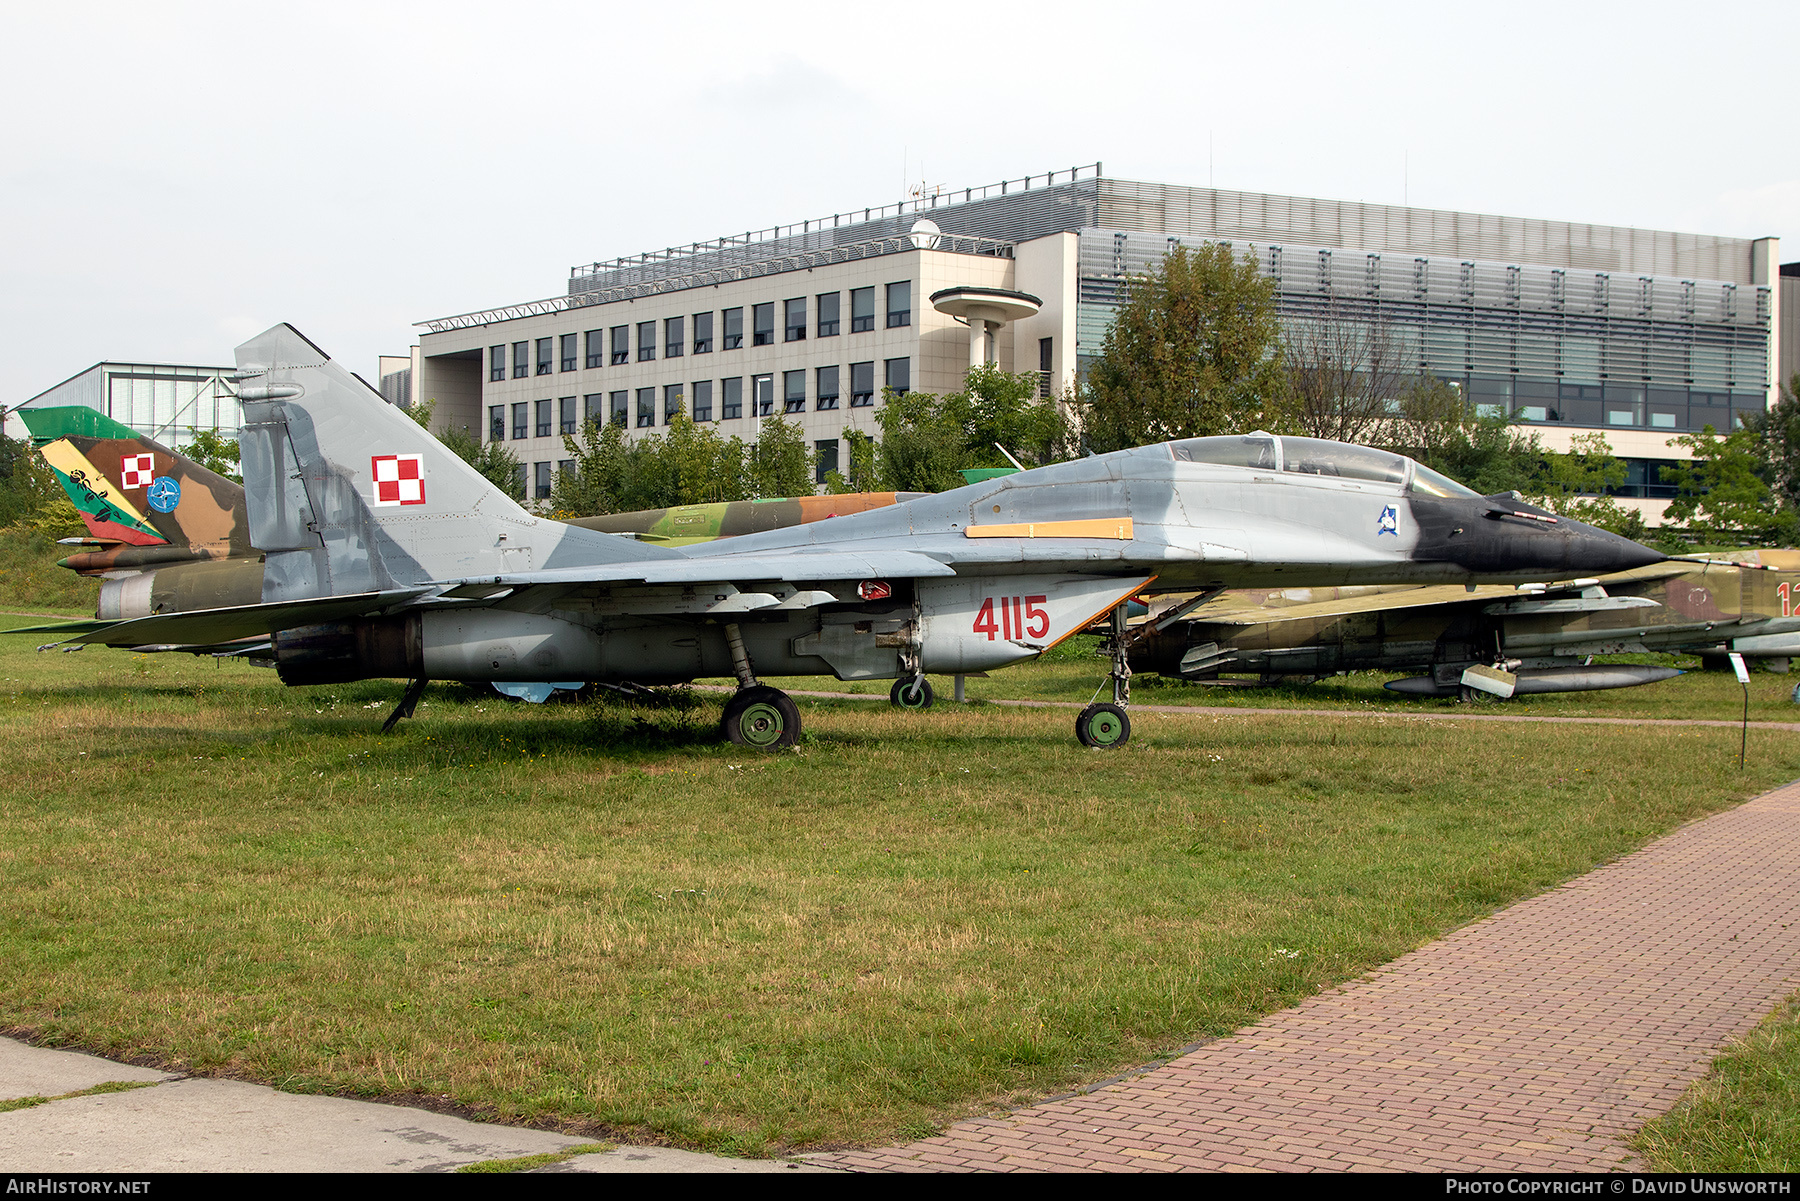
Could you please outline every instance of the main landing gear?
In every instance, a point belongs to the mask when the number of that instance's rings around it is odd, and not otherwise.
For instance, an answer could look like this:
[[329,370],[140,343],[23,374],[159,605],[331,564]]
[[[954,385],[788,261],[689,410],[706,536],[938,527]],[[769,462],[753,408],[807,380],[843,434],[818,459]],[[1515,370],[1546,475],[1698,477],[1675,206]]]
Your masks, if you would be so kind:
[[732,623],[724,627],[739,688],[725,706],[722,722],[724,734],[734,744],[762,750],[771,750],[794,745],[801,732],[801,718],[793,701],[782,690],[758,683],[743,644],[738,624]]
[[1082,745],[1095,749],[1114,749],[1124,746],[1130,737],[1130,722],[1126,711],[1129,699],[1131,669],[1128,654],[1130,640],[1127,625],[1127,607],[1122,602],[1112,610],[1111,635],[1105,646],[1112,664],[1109,676],[1113,692],[1113,701],[1091,703],[1078,715],[1075,725],[1076,736]]

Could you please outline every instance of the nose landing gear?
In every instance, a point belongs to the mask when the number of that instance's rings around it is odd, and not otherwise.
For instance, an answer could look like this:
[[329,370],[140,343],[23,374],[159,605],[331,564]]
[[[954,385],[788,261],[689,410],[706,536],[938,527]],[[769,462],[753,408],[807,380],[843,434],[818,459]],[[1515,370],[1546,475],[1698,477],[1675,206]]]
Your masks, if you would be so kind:
[[1128,653],[1130,641],[1127,625],[1127,605],[1122,602],[1112,610],[1111,633],[1105,648],[1111,658],[1109,677],[1113,692],[1113,701],[1091,703],[1078,715],[1075,725],[1076,736],[1082,745],[1095,749],[1116,749],[1125,745],[1130,738],[1130,722],[1126,710],[1129,704],[1131,668]]

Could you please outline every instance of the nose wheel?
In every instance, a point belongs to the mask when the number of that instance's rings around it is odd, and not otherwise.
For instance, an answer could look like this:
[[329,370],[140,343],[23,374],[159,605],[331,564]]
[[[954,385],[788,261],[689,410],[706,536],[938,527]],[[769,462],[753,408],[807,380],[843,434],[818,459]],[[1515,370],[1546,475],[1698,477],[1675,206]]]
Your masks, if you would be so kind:
[[1081,744],[1093,749],[1114,749],[1124,746],[1130,737],[1130,722],[1126,712],[1129,702],[1131,668],[1128,655],[1130,639],[1127,623],[1127,607],[1122,602],[1112,610],[1111,636],[1105,646],[1112,663],[1109,678],[1113,694],[1113,701],[1091,703],[1077,717],[1075,727],[1076,735]]
[[929,682],[921,676],[913,678],[902,678],[896,681],[890,692],[890,701],[894,706],[905,709],[922,710],[930,707],[934,700],[934,692]]
[[1075,727],[1078,740],[1085,746],[1095,749],[1111,749],[1124,745],[1130,736],[1130,721],[1123,707],[1109,703],[1094,703],[1084,709],[1077,718]]

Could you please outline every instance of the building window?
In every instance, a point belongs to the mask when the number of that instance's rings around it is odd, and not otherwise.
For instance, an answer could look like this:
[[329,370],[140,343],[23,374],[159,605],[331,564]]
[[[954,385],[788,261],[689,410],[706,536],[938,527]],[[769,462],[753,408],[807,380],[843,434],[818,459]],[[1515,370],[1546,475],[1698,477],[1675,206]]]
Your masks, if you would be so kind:
[[753,346],[773,345],[773,335],[774,327],[773,302],[753,305]]
[[553,350],[554,346],[554,339],[547,337],[536,340],[537,354],[537,375],[543,375],[551,374],[554,366]]
[[774,395],[773,374],[763,374],[752,377],[754,415],[758,417],[766,417],[773,415]]
[[489,354],[490,382],[500,382],[506,379],[506,345],[490,346]]
[[534,496],[539,499],[545,499],[551,495],[552,487],[552,464],[547,461],[533,463],[535,481]]
[[863,407],[872,405],[874,394],[874,362],[851,363],[851,407]]
[[805,370],[791,370],[783,373],[784,413],[790,414],[806,412]]
[[573,435],[577,429],[578,414],[576,397],[571,396],[559,399],[559,433],[566,435]]
[[618,390],[610,392],[610,419],[612,424],[618,427],[627,427],[629,423],[629,404],[630,396],[628,390]]
[[514,481],[514,491],[517,496],[524,497],[527,491],[528,477],[528,466],[522,462],[515,465],[513,477]]
[[903,281],[886,285],[886,299],[887,305],[886,324],[887,328],[911,326],[911,281]]
[[839,406],[839,368],[835,366],[817,368],[816,410],[836,410]]
[[637,323],[637,353],[636,358],[638,362],[653,361],[656,357],[656,323],[652,321]]
[[804,340],[807,334],[806,319],[806,300],[802,297],[784,301],[784,340],[788,342]]
[[817,295],[817,316],[816,335],[821,338],[839,335],[839,312],[840,292]]
[[722,334],[724,351],[742,348],[743,332],[743,309],[739,307],[723,310],[723,327]]
[[910,358],[905,358],[885,360],[885,387],[903,395],[910,390]]
[[629,326],[623,326],[611,327],[611,347],[610,356],[612,365],[621,365],[629,363],[630,357]]
[[656,423],[656,389],[652,387],[637,388],[637,428],[645,428],[654,427]]
[[664,425],[670,424],[674,418],[684,412],[684,389],[682,384],[678,383],[664,386]]
[[546,399],[535,402],[536,408],[535,437],[549,437],[552,431],[552,420],[553,412],[551,400]]
[[697,422],[711,422],[713,418],[712,397],[712,381],[704,380],[692,382],[692,419]]
[[605,418],[605,393],[584,395],[583,400],[584,418],[587,425],[598,426],[602,424]]
[[874,287],[868,287],[851,290],[851,332],[866,332],[874,329]]
[[556,474],[560,476],[571,473],[575,470],[575,460],[559,460],[556,465]]
[[838,471],[839,440],[835,439],[815,441],[815,483],[822,485],[827,482],[827,474]]
[[585,366],[591,369],[604,367],[605,363],[605,334],[603,330],[593,330],[585,332],[586,346]]
[[709,312],[693,314],[694,355],[712,352],[713,326],[713,313]]
[[513,344],[512,355],[513,379],[529,378],[531,368],[529,358],[531,346],[529,342],[518,342]]
[[742,417],[743,380],[741,376],[721,380],[721,416],[724,421]]
[[505,413],[505,406],[501,405],[489,406],[489,442],[504,441],[506,432]]
[[512,436],[515,441],[528,437],[529,425],[529,405],[523,402],[512,404]]
[[579,335],[571,333],[560,336],[560,371],[567,372],[577,370],[579,361],[578,356]]
[[685,318],[677,316],[665,319],[665,358],[681,357],[685,352]]

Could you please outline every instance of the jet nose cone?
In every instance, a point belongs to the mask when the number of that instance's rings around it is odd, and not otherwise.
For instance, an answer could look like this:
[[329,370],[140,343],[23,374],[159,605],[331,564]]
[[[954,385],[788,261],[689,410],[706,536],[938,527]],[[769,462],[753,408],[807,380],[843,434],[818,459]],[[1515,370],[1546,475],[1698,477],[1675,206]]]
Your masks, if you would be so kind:
[[1624,537],[1581,522],[1556,515],[1509,495],[1484,499],[1465,508],[1446,506],[1436,513],[1414,505],[1428,520],[1421,520],[1421,557],[1446,559],[1466,571],[1478,582],[1515,582],[1522,579],[1599,576],[1661,562],[1666,555]]
[[1598,576],[1645,566],[1663,561],[1666,557],[1663,553],[1611,532],[1568,518],[1560,518],[1554,526],[1520,531],[1510,540],[1524,561],[1536,560],[1533,566],[1554,569],[1578,576]]
[[1583,526],[1582,528],[1594,544],[1591,552],[1598,558],[1603,558],[1613,565],[1598,570],[1595,574],[1629,570],[1661,562],[1668,558],[1665,554],[1637,542],[1595,527]]

